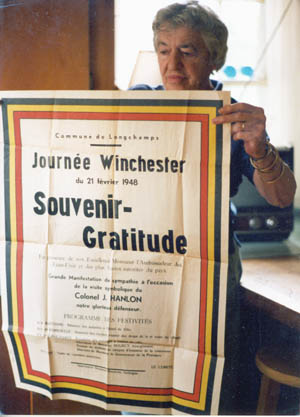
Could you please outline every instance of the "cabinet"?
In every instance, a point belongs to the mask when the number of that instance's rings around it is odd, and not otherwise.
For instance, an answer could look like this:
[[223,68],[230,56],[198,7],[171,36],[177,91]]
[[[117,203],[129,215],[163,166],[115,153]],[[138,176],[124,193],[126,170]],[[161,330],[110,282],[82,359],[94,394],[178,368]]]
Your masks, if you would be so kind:
[[109,90],[114,89],[114,0],[108,0],[8,0],[0,2],[0,35],[1,39],[0,58],[0,90],[73,90],[102,89]]
[[[115,89],[114,84],[114,0],[1,0],[0,5],[0,36],[1,40],[0,57],[0,90],[62,90]],[[0,411],[5,414],[103,414],[108,413],[100,408],[72,401],[64,400],[51,401],[41,395],[15,388],[14,382],[5,342],[0,330]]]

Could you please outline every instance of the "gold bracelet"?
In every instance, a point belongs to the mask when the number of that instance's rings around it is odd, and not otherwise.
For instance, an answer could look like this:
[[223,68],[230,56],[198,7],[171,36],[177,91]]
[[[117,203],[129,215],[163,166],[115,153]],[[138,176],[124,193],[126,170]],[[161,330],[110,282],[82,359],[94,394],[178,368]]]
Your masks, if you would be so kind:
[[273,169],[279,159],[279,153],[277,149],[272,145],[270,145],[271,149],[271,151],[268,155],[272,152],[275,156],[274,160],[273,161],[269,166],[264,168],[260,168],[253,159],[254,158],[250,157],[250,161],[253,167],[258,171],[262,173],[268,173],[272,172]]
[[279,159],[279,152],[276,150],[274,150],[275,157],[273,161],[268,167],[262,168],[257,168],[259,172],[264,173],[268,173],[272,172],[275,166]]
[[264,156],[259,158],[253,158],[251,159],[255,162],[260,162],[269,156],[269,155],[273,150],[272,146],[269,140],[270,139],[266,139],[266,151]]
[[278,177],[272,180],[265,180],[261,177],[263,181],[264,182],[268,184],[272,184],[276,182],[283,176],[285,169],[285,163],[282,162],[281,172],[280,173]]

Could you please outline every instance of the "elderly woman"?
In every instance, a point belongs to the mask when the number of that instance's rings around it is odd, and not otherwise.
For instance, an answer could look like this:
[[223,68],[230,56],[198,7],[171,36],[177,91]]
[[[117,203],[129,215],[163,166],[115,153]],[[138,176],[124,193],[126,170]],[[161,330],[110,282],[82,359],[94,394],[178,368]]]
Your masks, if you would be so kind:
[[[212,11],[199,5],[197,1],[191,1],[186,4],[173,4],[158,11],[153,24],[154,44],[158,59],[163,85],[153,88],[147,85],[139,85],[132,88],[142,90],[222,90],[222,84],[209,78],[214,70],[218,70],[224,65],[227,49],[227,40],[228,32],[226,27]],[[242,180],[242,175],[246,176],[256,187],[260,194],[272,205],[283,207],[290,205],[293,200],[296,187],[294,176],[288,167],[282,160],[274,146],[270,144],[265,130],[266,120],[263,109],[244,103],[238,103],[232,100],[232,104],[225,106],[219,110],[219,115],[212,121],[216,124],[231,123],[231,159],[230,182],[230,198],[235,195]],[[239,298],[238,293],[241,270],[238,249],[233,232],[233,224],[230,225],[229,264],[225,342],[225,364],[220,405],[220,414],[231,414],[237,411],[234,402],[237,393],[236,382],[237,369],[239,364],[237,348],[239,344]]]

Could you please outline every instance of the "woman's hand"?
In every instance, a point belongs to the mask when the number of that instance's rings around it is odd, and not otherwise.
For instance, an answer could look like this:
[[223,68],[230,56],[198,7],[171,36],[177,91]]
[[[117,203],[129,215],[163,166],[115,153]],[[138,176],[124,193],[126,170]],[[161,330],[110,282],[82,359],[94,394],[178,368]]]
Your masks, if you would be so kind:
[[256,160],[256,166],[253,179],[256,187],[261,195],[271,204],[276,206],[285,207],[291,204],[295,195],[296,185],[295,179],[293,174],[289,167],[282,161],[280,157],[276,157],[276,153],[271,152],[267,152],[266,142],[267,144],[265,124],[266,126],[266,118],[263,109],[244,103],[234,103],[236,104],[226,105],[218,111],[220,115],[212,120],[215,124],[231,123],[231,132],[233,140],[243,140],[246,153],[251,157]]
[[236,103],[234,104],[226,105],[218,111],[220,115],[212,120],[215,124],[231,123],[231,135],[234,140],[238,140],[242,139],[244,142],[245,151],[253,158],[259,158],[265,155],[266,147],[266,117],[262,108],[253,106],[245,103]]

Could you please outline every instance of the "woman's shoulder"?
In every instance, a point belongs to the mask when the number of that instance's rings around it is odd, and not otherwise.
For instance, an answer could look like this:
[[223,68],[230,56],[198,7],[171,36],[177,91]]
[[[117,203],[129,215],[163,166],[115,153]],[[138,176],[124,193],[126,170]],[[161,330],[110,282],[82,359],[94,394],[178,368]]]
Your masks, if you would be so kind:
[[129,90],[151,90],[153,91],[158,90],[162,90],[165,88],[161,85],[159,85],[155,87],[150,86],[146,84],[138,84],[129,88]]

